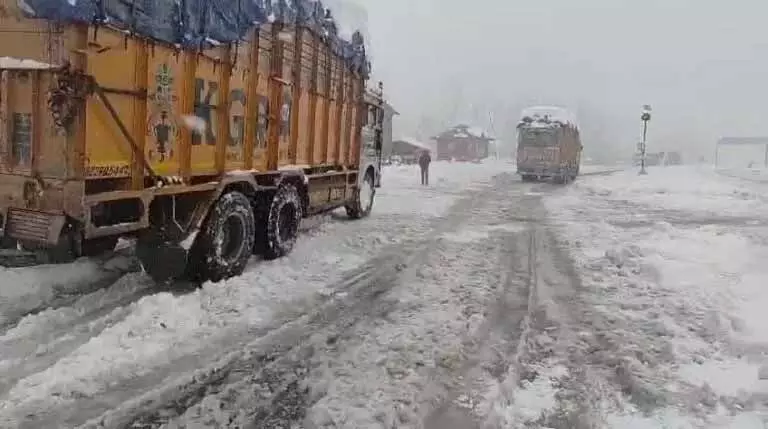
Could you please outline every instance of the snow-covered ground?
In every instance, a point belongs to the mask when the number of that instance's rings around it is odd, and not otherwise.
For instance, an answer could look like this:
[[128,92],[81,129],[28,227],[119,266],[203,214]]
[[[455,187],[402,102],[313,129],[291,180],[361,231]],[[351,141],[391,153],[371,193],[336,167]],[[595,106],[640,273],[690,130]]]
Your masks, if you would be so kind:
[[[243,276],[215,284],[210,283],[197,290],[157,291],[142,273],[129,273],[107,288],[96,290],[82,282],[112,273],[121,261],[100,264],[86,260],[70,265],[8,270],[0,290],[1,319],[10,321],[36,310],[0,332],[0,427],[14,427],[26,422],[25,427],[72,427],[112,409],[118,409],[133,398],[179,380],[195,371],[226,359],[262,335],[344,293],[335,289],[349,272],[386,249],[395,249],[404,242],[414,242],[430,232],[432,220],[443,215],[457,199],[487,184],[495,174],[511,170],[510,164],[499,160],[481,164],[433,163],[430,187],[420,187],[417,167],[387,167],[372,216],[355,223],[335,215],[311,222],[292,255],[272,262],[254,261]],[[46,304],[55,301],[63,289],[74,298],[45,310]]]
[[768,334],[762,313],[768,304],[768,246],[768,185],[725,175],[709,167],[653,167],[647,176],[637,176],[637,169],[604,174],[612,168],[585,166],[579,179],[568,186],[520,182],[513,163],[501,160],[480,164],[434,162],[428,188],[419,184],[418,166],[387,167],[372,216],[353,222],[338,213],[305,223],[299,244],[290,256],[272,262],[253,261],[243,276],[200,288],[157,290],[124,253],[107,260],[85,260],[69,265],[4,270],[0,307],[0,427],[233,427],[482,429],[517,428],[764,428],[768,383]]
[[[648,176],[638,176],[636,170],[606,176],[584,177],[568,188],[544,199],[552,222],[581,274],[582,292],[580,299],[587,309],[582,323],[587,339],[578,344],[593,356],[616,352],[586,362],[604,376],[607,385],[617,387],[622,395],[601,395],[598,407],[603,428],[765,428],[768,381],[760,379],[761,369],[768,361],[768,331],[765,312],[768,307],[768,210],[768,188],[761,184],[723,176],[709,167],[669,167],[651,169]],[[547,391],[527,394],[550,398],[557,390],[557,378],[551,376]]]
[[746,179],[747,180],[759,182],[768,182],[768,168],[760,166],[762,167],[736,169],[738,168],[720,168],[717,170],[719,174],[730,177]]

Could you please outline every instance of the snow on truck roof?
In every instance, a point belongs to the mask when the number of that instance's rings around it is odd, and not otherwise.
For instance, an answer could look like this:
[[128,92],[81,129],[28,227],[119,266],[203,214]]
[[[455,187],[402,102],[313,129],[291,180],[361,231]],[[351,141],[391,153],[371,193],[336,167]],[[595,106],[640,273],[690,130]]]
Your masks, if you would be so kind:
[[136,8],[131,2],[94,0],[17,0],[18,7],[28,17],[43,19],[58,23],[102,24],[137,34],[141,36],[175,45],[192,48],[214,46],[224,43],[233,43],[244,39],[252,28],[275,22],[290,25],[300,25],[310,29],[326,41],[334,52],[342,58],[350,68],[368,77],[370,70],[362,34],[358,31],[351,34],[349,40],[344,40],[340,35],[340,26],[320,0],[255,0],[245,1],[223,0],[164,0],[142,1]]
[[521,112],[520,121],[522,124],[524,118],[528,117],[534,120],[533,124],[542,124],[539,126],[549,126],[544,123],[538,121],[547,117],[548,117],[551,122],[559,122],[563,124],[569,124],[577,128],[579,128],[578,120],[574,114],[565,108],[557,106],[532,106],[525,109]]

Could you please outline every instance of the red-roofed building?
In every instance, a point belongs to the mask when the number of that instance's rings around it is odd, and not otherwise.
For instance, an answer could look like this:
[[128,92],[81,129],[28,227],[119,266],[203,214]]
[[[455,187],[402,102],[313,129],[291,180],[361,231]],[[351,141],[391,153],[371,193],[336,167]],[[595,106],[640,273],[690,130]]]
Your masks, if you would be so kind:
[[439,160],[477,161],[488,157],[490,144],[495,140],[483,130],[463,124],[459,124],[441,133],[433,138],[436,142],[436,155],[432,159]]

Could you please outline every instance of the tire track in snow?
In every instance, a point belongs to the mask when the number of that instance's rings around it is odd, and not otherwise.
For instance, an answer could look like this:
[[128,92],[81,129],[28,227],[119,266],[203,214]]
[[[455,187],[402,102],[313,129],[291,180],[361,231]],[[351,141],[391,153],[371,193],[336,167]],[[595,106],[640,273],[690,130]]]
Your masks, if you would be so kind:
[[[487,318],[470,338],[465,338],[465,343],[471,344],[467,351],[469,356],[454,375],[453,384],[444,394],[434,395],[442,399],[424,418],[424,429],[470,429],[480,427],[481,416],[476,408],[479,394],[487,387],[489,379],[501,382],[505,373],[517,367],[522,345],[526,340],[536,292],[535,253],[535,239],[531,228],[543,218],[543,210],[536,210],[540,204],[539,192],[546,191],[548,184],[538,184],[529,192],[519,198],[519,205],[503,214],[504,220],[519,222],[525,227],[521,231],[504,233],[498,251],[498,266],[501,271],[499,292]],[[437,386],[430,390],[439,391],[441,387]]]
[[[157,285],[140,271],[137,261],[132,258],[132,248],[123,248],[92,259],[82,259],[74,264],[98,263],[98,278],[94,281],[80,282],[74,285],[68,285],[66,293],[57,295],[36,308],[10,320],[0,332],[0,399],[19,381],[30,375],[44,371],[93,338],[98,337],[104,330],[121,322],[134,310],[133,304],[146,297],[160,293],[170,292],[175,295],[182,295],[198,289],[198,284],[183,281],[165,285]],[[302,225],[300,232],[311,235],[320,231],[325,224],[338,218],[332,214],[319,216]],[[51,270],[66,270],[71,268],[70,264],[48,265]]]
[[185,417],[205,422],[211,412],[218,414],[217,421],[237,422],[240,427],[264,428],[301,419],[311,399],[302,382],[309,370],[308,360],[319,346],[335,342],[363,320],[384,317],[396,303],[381,299],[404,275],[419,267],[437,238],[444,233],[452,231],[468,217],[472,209],[483,196],[482,192],[473,191],[452,206],[447,215],[432,220],[426,230],[430,236],[410,243],[393,245],[334,287],[335,296],[312,313],[299,317],[277,329],[267,333],[246,347],[247,351],[237,353],[205,371],[203,376],[195,376],[167,388],[130,401],[120,408],[91,421],[82,427],[157,427],[170,422],[169,427],[175,427],[174,418],[186,413]]
[[[538,200],[520,204],[524,213],[514,213],[516,219],[526,220],[526,230],[518,234],[501,255],[499,266],[505,270],[502,291],[488,321],[477,338],[477,352],[468,359],[457,374],[458,381],[424,421],[424,429],[449,429],[546,427],[559,429],[592,428],[600,418],[601,402],[614,393],[604,373],[593,368],[581,335],[590,323],[583,320],[583,308],[577,304],[581,283],[573,262],[558,244],[540,200],[552,187],[542,185],[537,188],[542,194],[529,193],[525,198]],[[549,398],[531,400],[532,395],[540,395],[542,385]],[[599,369],[605,368],[601,362]]]
[[[43,312],[71,306],[77,302],[81,297],[112,285],[125,275],[139,270],[138,264],[133,260],[130,249],[123,249],[92,259],[82,259],[71,264],[49,265],[21,268],[12,268],[8,270],[16,275],[30,273],[33,277],[39,271],[39,277],[50,276],[54,277],[41,286],[40,297],[10,296],[5,291],[0,296],[0,308],[3,312],[0,322],[0,336],[4,334],[16,326],[19,322],[28,317],[37,315]],[[91,269],[94,278],[85,279],[75,279],[73,284],[64,283],[55,277],[60,274],[66,279],[68,271],[85,264],[96,264],[96,267],[79,267],[83,270]],[[40,302],[30,305],[26,303],[32,298]],[[24,287],[23,285],[11,285],[2,287]]]
[[502,376],[512,367],[518,366],[520,344],[525,340],[532,301],[535,291],[535,282],[530,281],[534,276],[520,274],[517,262],[528,260],[527,247],[520,247],[519,242],[530,242],[532,235],[527,230],[521,234],[508,234],[506,244],[500,253],[499,265],[504,270],[502,276],[502,288],[497,298],[497,303],[491,310],[491,314],[478,329],[478,333],[466,339],[474,344],[474,350],[470,350],[471,355],[456,373],[455,384],[451,386],[437,407],[427,413],[424,423],[424,429],[469,429],[478,428],[480,424],[476,408],[478,392],[484,389],[489,378],[501,381]]
[[123,276],[106,288],[83,296],[69,308],[60,307],[50,310],[50,314],[40,313],[37,321],[32,326],[18,326],[7,331],[5,336],[0,338],[0,350],[5,350],[0,355],[0,399],[20,380],[35,373],[44,371],[106,329],[124,320],[133,310],[132,304],[147,296],[162,292],[185,293],[196,288],[196,285],[180,282],[175,284],[162,286],[155,285],[149,278],[139,273]]

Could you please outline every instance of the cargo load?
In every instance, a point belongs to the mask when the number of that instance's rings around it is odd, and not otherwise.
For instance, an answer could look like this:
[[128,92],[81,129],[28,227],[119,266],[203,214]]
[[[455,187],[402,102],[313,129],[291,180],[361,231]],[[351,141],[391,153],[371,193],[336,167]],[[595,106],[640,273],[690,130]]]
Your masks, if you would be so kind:
[[381,164],[381,143],[384,100],[382,85],[368,89],[370,66],[360,32],[343,41],[331,13],[317,0],[234,1],[230,0],[0,0],[4,10],[0,17],[0,122],[0,236],[24,248],[44,249],[56,261],[110,250],[121,236],[137,237],[137,254],[147,272],[159,281],[184,277],[218,280],[239,274],[252,254],[274,259],[292,251],[301,218],[342,207],[355,219],[366,216],[371,211]]

